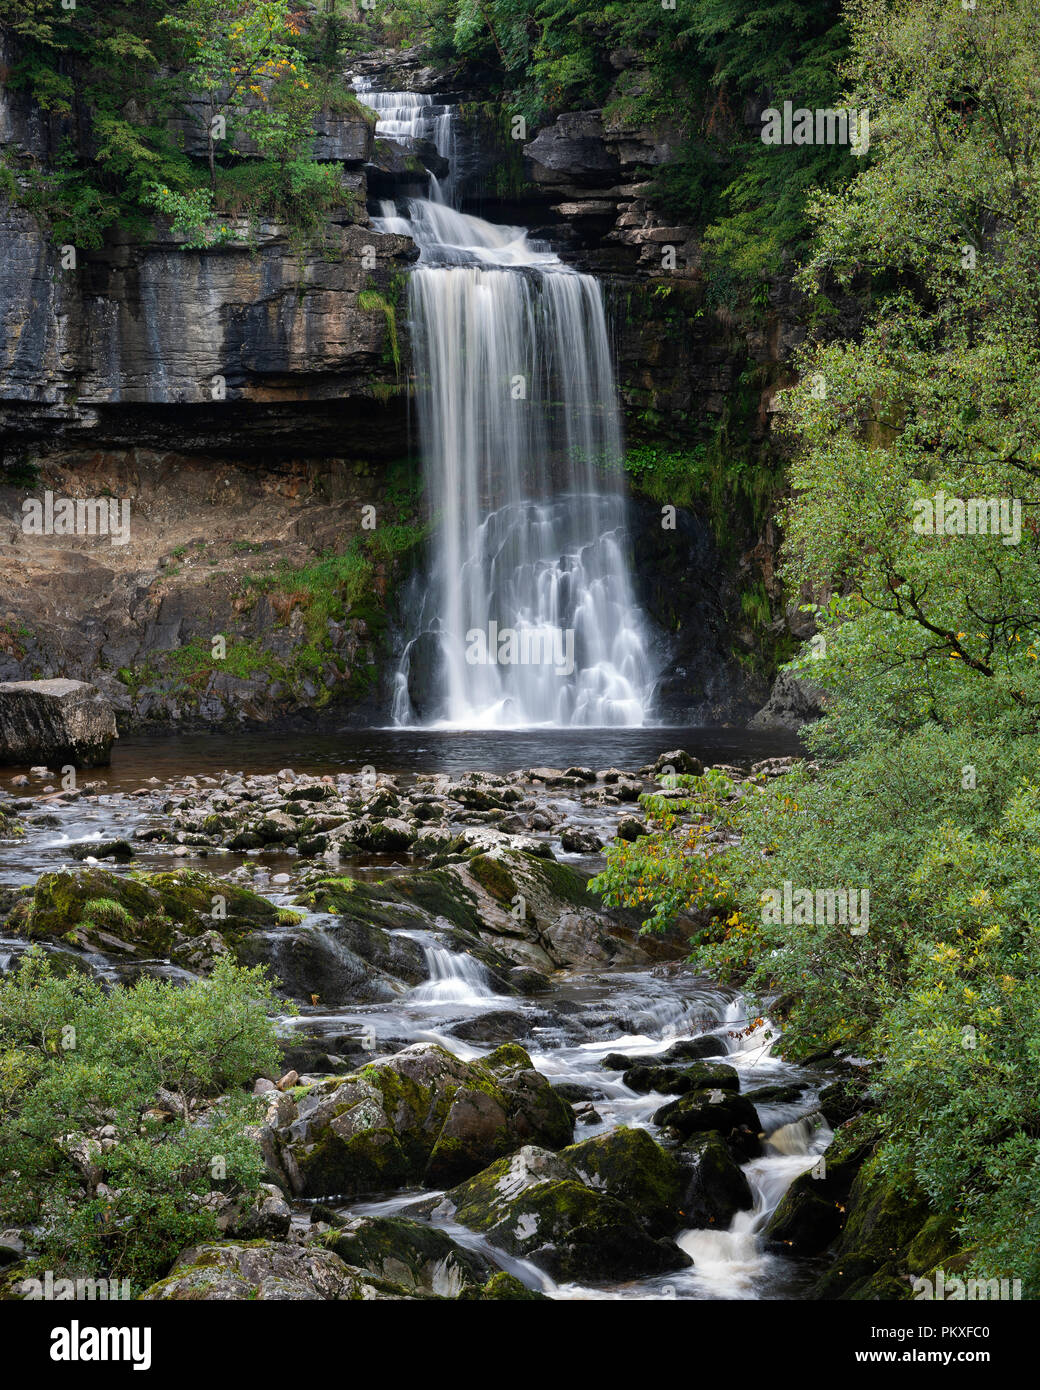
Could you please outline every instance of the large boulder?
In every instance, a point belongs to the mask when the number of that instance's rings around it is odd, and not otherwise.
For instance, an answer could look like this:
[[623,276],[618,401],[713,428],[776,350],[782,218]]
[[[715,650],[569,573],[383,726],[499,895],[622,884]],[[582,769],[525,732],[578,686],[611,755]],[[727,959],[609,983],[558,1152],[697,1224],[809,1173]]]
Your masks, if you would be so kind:
[[281,1162],[295,1193],[306,1196],[383,1191],[410,1183],[441,1187],[478,1171],[492,1161],[529,1141],[559,1149],[573,1138],[573,1110],[533,1067],[527,1053],[515,1043],[501,1047],[480,1062],[464,1062],[438,1045],[421,1043],[349,1076],[319,1083],[298,1099],[294,1117],[281,1129]]
[[177,1258],[169,1275],[146,1289],[140,1297],[146,1301],[227,1301],[248,1300],[271,1301],[357,1300],[373,1296],[358,1276],[359,1271],[348,1269],[341,1258],[331,1250],[265,1241],[253,1241],[248,1243],[212,1242],[187,1249]]
[[654,1124],[674,1128],[686,1139],[692,1134],[718,1130],[725,1136],[734,1130],[748,1130],[757,1135],[760,1131],[759,1119],[753,1104],[743,1097],[716,1084],[705,1090],[693,1090],[660,1108],[653,1116]]
[[0,682],[0,764],[43,764],[56,767],[70,764],[80,768],[109,764],[112,744],[118,736],[113,708],[93,684],[61,678],[35,681]]
[[447,1193],[441,1205],[444,1211],[466,1226],[484,1233],[493,1245],[534,1262],[557,1280],[624,1279],[662,1273],[687,1267],[692,1262],[672,1241],[652,1237],[632,1207],[608,1193],[601,1177],[586,1172],[587,1157],[576,1164],[545,1149],[527,1145]]
[[65,870],[40,875],[31,895],[18,900],[5,925],[7,933],[42,941],[58,939],[78,951],[112,957],[172,956],[190,966],[231,949],[228,944],[255,930],[273,926],[285,920],[286,912],[250,890],[193,870],[124,876],[98,866],[73,871]]
[[456,1298],[464,1289],[481,1288],[496,1271],[481,1255],[464,1249],[437,1227],[401,1217],[351,1217],[326,1237],[326,1244],[349,1265],[362,1268],[380,1279],[412,1291]]
[[637,1093],[659,1092],[668,1095],[683,1095],[689,1092],[716,1088],[729,1092],[737,1093],[740,1089],[739,1077],[735,1068],[725,1063],[697,1062],[691,1065],[665,1066],[636,1064],[624,1071],[623,1082]]

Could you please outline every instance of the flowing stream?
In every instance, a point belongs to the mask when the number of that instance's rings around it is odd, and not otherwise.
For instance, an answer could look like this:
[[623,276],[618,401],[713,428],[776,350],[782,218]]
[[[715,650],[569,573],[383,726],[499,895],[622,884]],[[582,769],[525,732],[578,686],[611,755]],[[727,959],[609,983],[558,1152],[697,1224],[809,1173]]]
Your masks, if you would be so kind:
[[[692,1268],[659,1277],[614,1284],[557,1286],[542,1270],[489,1246],[482,1236],[435,1215],[452,1237],[484,1253],[494,1263],[557,1299],[662,1298],[693,1299],[799,1297],[808,1286],[813,1267],[766,1251],[761,1231],[793,1177],[814,1164],[831,1134],[816,1108],[821,1075],[773,1057],[774,1041],[762,1026],[749,1029],[742,1000],[677,962],[637,968],[576,970],[555,975],[549,993],[531,997],[501,996],[487,967],[452,944],[449,933],[403,926],[394,933],[415,940],[425,955],[427,979],[387,1001],[332,1009],[308,1003],[281,1023],[286,1034],[363,1037],[367,1051],[385,1055],[416,1041],[435,1040],[466,1060],[487,1054],[501,1041],[513,1038],[527,1048],[535,1066],[556,1085],[579,1086],[577,1140],[626,1124],[655,1131],[652,1116],[670,1097],[635,1093],[603,1060],[611,1051],[645,1059],[664,1053],[679,1039],[709,1034],[721,1039],[744,1092],[764,1086],[799,1086],[796,1100],[757,1107],[765,1140],[762,1154],[744,1165],[755,1205],[737,1216],[728,1230],[686,1230],[675,1239],[694,1261]],[[111,767],[94,772],[96,792],[67,804],[59,795],[31,808],[25,837],[5,844],[0,859],[0,887],[26,883],[69,862],[73,847],[119,836],[132,837],[139,824],[155,820],[182,776],[186,757],[201,780],[226,768],[229,755],[254,770],[279,766],[273,759],[291,757],[296,768],[318,775],[375,759],[407,783],[420,772],[444,767],[505,769],[535,740],[544,754],[566,754],[577,734],[458,734],[399,731],[348,731],[323,739],[285,736],[274,746],[268,737],[199,735],[178,740],[120,740]],[[151,870],[181,868],[232,871],[237,864],[253,864],[252,886],[276,901],[290,906],[296,893],[285,881],[293,861],[276,849],[198,858],[184,846],[140,843],[138,865]],[[661,731],[605,730],[582,737],[582,752],[603,764],[626,752],[635,763],[661,747]],[[789,751],[789,742],[732,731],[668,731],[702,755]],[[583,808],[570,791],[544,794],[554,811],[608,836],[612,809]],[[352,1212],[406,1211],[432,1194],[412,1191],[338,1205]],[[384,877],[396,867],[370,858],[343,865],[351,875]],[[124,978],[119,962],[99,956],[87,962],[112,983]],[[7,969],[25,941],[0,936],[0,969]],[[168,963],[152,962],[148,970],[157,977],[186,982],[187,972]],[[335,921],[322,913],[307,913],[306,924],[321,932]],[[307,1222],[310,1212],[301,1205],[297,1220]]]
[[[520,228],[493,224],[452,207],[450,178],[431,181],[430,197],[382,203],[376,227],[412,237],[421,251],[408,291],[423,467],[436,522],[431,562],[396,679],[393,714],[396,723],[458,728],[641,725],[648,717],[653,685],[644,621],[634,596],[627,555],[621,436],[612,361],[600,288],[594,277],[577,273]],[[361,87],[360,96],[378,115],[377,133],[412,142],[428,138],[450,158],[455,144],[451,108],[438,108],[428,96]]]

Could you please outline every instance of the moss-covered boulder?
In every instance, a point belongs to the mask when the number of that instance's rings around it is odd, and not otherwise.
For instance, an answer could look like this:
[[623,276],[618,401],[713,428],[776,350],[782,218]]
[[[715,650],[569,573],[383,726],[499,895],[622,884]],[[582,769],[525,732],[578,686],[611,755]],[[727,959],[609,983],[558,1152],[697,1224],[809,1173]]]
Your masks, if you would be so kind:
[[460,1223],[485,1234],[493,1245],[530,1260],[558,1280],[616,1280],[662,1273],[689,1266],[689,1257],[670,1241],[651,1237],[629,1206],[582,1180],[576,1168],[559,1155],[528,1145],[445,1194],[444,1205]]
[[263,1240],[247,1242],[211,1242],[187,1249],[177,1258],[169,1275],[146,1289],[140,1297],[146,1301],[225,1301],[252,1300],[269,1301],[360,1300],[369,1295],[357,1271],[349,1269],[335,1252],[316,1246],[299,1246]]
[[713,1085],[711,1089],[691,1091],[660,1108],[653,1116],[654,1123],[676,1129],[684,1139],[695,1133],[718,1131],[725,1136],[734,1130],[746,1129],[756,1135],[760,1129],[759,1118],[753,1105],[743,1096],[723,1087]]
[[500,1271],[491,1277],[481,1290],[464,1289],[459,1296],[459,1301],[548,1301],[548,1296],[542,1292],[526,1287],[516,1276]]
[[410,1290],[454,1298],[467,1289],[482,1289],[495,1272],[486,1260],[460,1246],[436,1226],[399,1217],[356,1217],[327,1235],[325,1243],[348,1265],[360,1268],[380,1279]]
[[406,926],[461,932],[475,947],[462,947],[477,955],[480,943],[501,958],[495,968],[502,971],[514,965],[545,972],[571,964],[646,964],[660,949],[639,939],[638,928],[621,914],[606,913],[586,888],[586,879],[566,865],[505,845],[473,850],[464,861],[397,875],[383,883],[367,884],[340,877],[323,877],[307,885],[298,902],[305,906],[385,928]]
[[638,1064],[630,1067],[624,1072],[623,1080],[625,1084],[638,1093],[658,1092],[662,1094],[683,1095],[693,1091],[702,1091],[714,1088],[736,1093],[740,1090],[739,1076],[735,1068],[726,1064],[700,1061],[684,1066],[669,1066]]
[[573,1138],[573,1111],[533,1067],[524,1049],[508,1044],[482,1062],[465,1062],[435,1044],[418,1044],[350,1076],[317,1085],[299,1100],[295,1119],[286,1128],[284,1162],[295,1192],[307,1196],[383,1191],[408,1183],[442,1186],[475,1172],[528,1141],[561,1148]]
[[645,1129],[620,1127],[563,1149],[560,1156],[572,1165],[581,1181],[603,1191],[627,1205],[651,1234],[665,1236],[673,1234],[680,1224],[679,1204],[682,1174],[679,1163],[656,1143]]
[[165,873],[122,875],[97,866],[42,874],[32,894],[8,920],[8,929],[36,940],[60,939],[72,947],[109,956],[175,956],[190,952],[192,940],[216,932],[222,943],[285,920],[285,915],[277,906],[249,890],[208,875],[189,870]]
[[736,1213],[753,1207],[753,1195],[745,1175],[730,1153],[721,1135],[717,1131],[694,1135],[683,1147],[681,1152],[686,1178],[681,1207],[684,1226],[699,1229],[728,1229]]
[[843,1231],[848,1217],[850,1192],[861,1166],[877,1143],[877,1129],[872,1122],[847,1126],[834,1136],[823,1155],[791,1183],[767,1223],[764,1234],[766,1241],[775,1252],[803,1256],[820,1254],[833,1245]]
[[924,1194],[911,1184],[901,1183],[885,1170],[879,1149],[874,1149],[860,1166],[849,1191],[845,1224],[834,1247],[834,1262],[815,1289],[818,1297],[851,1299],[893,1296],[891,1291],[880,1296],[876,1291],[878,1275],[883,1271],[886,1288],[898,1287],[903,1297],[909,1298],[912,1292],[907,1268],[908,1252],[932,1215]]

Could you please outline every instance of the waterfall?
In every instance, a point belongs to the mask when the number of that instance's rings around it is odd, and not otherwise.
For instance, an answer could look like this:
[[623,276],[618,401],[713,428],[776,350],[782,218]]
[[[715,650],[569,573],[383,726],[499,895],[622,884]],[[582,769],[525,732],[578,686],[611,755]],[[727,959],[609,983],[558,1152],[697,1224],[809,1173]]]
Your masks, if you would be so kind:
[[449,162],[449,174],[442,180],[430,174],[431,198],[438,203],[451,203],[453,195],[450,167],[454,157],[454,109],[450,106],[436,105],[431,95],[409,92],[375,90],[368,79],[356,76],[353,86],[360,100],[377,115],[376,136],[393,139],[413,149],[421,140],[430,141],[440,156]]
[[[429,197],[382,203],[376,228],[412,236],[421,251],[408,292],[424,472],[436,523],[431,562],[396,679],[392,714],[396,723],[462,727],[642,725],[647,715],[652,678],[644,628],[628,571],[620,422],[601,289],[593,277],[575,272],[521,228],[495,225],[450,206],[441,186]],[[381,115],[378,130],[427,131],[432,98],[364,89],[359,95]],[[449,149],[450,107],[439,138]]]
[[429,976],[428,981],[414,988],[411,996],[415,1001],[470,1004],[495,997],[489,985],[485,968],[471,956],[428,944],[423,944]]

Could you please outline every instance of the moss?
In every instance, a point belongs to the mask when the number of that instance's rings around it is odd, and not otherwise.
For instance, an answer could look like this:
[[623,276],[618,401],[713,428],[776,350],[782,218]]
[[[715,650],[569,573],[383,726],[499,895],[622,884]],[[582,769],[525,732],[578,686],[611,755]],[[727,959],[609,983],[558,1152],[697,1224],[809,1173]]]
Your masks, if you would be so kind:
[[163,918],[161,898],[158,894],[129,877],[123,877],[102,869],[91,868],[76,872],[64,871],[41,875],[35,887],[32,904],[25,921],[26,934],[33,938],[64,936],[74,927],[92,922],[87,911],[88,904],[108,904],[101,912],[111,920],[117,908],[122,910],[117,923],[125,936],[158,948],[168,944],[172,923]]
[[953,1214],[931,1214],[911,1242],[906,1253],[906,1267],[910,1274],[920,1276],[931,1274],[940,1265],[946,1272],[957,1272],[957,1266],[964,1258],[957,1230],[958,1220]]
[[131,925],[134,918],[123,904],[112,898],[98,898],[89,900],[83,905],[83,917],[96,924],[115,926]]
[[395,1135],[388,1129],[367,1131],[343,1141],[333,1130],[326,1130],[313,1145],[296,1152],[303,1196],[323,1196],[336,1193],[349,1194],[378,1193],[398,1187],[410,1179],[413,1171]]
[[[140,881],[159,892],[166,915],[183,925],[196,926],[200,917],[208,919],[208,924],[220,929],[276,925],[283,910],[253,891],[219,878],[192,870],[175,871],[140,875]],[[214,899],[218,897],[224,899],[226,919],[213,919]]]
[[835,1263],[817,1287],[821,1297],[852,1297],[854,1288],[888,1266],[905,1269],[907,1249],[926,1223],[930,1214],[924,1194],[912,1186],[900,1183],[885,1171],[879,1150],[874,1150],[862,1165],[849,1192],[847,1221],[836,1249]]
[[479,1288],[483,1284],[486,1268],[479,1259],[457,1245],[445,1232],[431,1225],[399,1217],[371,1217],[353,1229],[330,1231],[324,1243],[347,1263],[395,1283],[409,1293],[420,1290],[430,1293],[437,1292],[432,1283],[437,1274],[443,1280],[448,1269],[452,1270],[461,1287]]
[[475,1292],[463,1291],[459,1296],[461,1300],[498,1301],[530,1301],[535,1300],[548,1301],[548,1296],[538,1291],[527,1288],[516,1276],[500,1271],[490,1279],[480,1290]]
[[519,1069],[529,1070],[533,1068],[533,1063],[527,1051],[517,1043],[507,1043],[501,1045],[483,1059],[481,1064],[492,1072],[507,1071]]
[[469,860],[469,871],[473,876],[494,898],[504,903],[510,904],[519,891],[513,878],[501,859],[482,853]]
[[414,875],[402,876],[394,881],[393,890],[397,896],[433,914],[445,918],[454,925],[478,935],[486,927],[477,909],[476,900],[460,881],[456,872],[447,869],[429,870]]
[[588,1174],[611,1195],[626,1203],[655,1234],[670,1234],[677,1227],[681,1177],[678,1162],[658,1145],[646,1130],[623,1127],[562,1149],[559,1157],[569,1162],[583,1178]]
[[587,880],[568,866],[555,861],[525,853],[519,856],[528,872],[543,883],[554,896],[577,906],[589,907],[590,895],[587,891]]
[[690,1261],[672,1243],[652,1239],[638,1224],[627,1207],[609,1195],[591,1189],[575,1178],[552,1177],[532,1184],[514,1196],[506,1195],[512,1160],[503,1159],[450,1193],[458,1220],[475,1230],[488,1232],[494,1242],[515,1255],[534,1257],[558,1279],[597,1278],[625,1278],[682,1267]]

